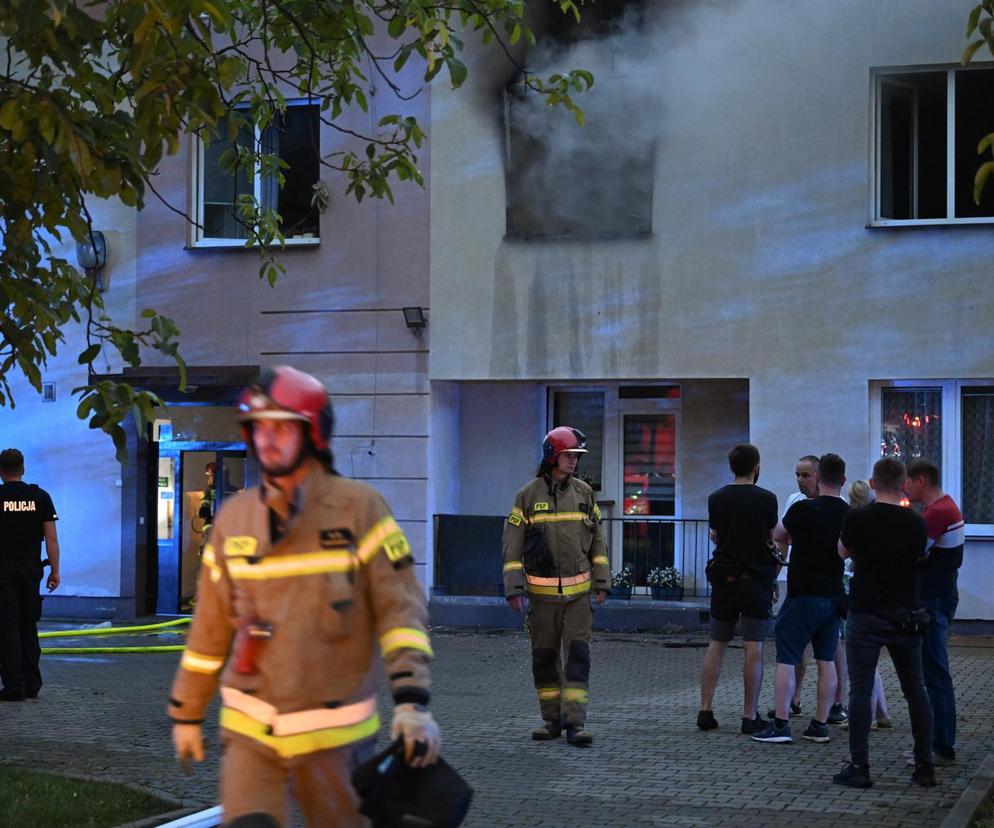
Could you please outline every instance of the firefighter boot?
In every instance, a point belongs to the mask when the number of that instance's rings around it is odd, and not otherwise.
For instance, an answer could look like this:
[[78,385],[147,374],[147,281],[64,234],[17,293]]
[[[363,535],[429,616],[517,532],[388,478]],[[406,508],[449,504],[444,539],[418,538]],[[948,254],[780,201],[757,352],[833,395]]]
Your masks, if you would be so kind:
[[535,728],[532,732],[532,740],[542,741],[558,739],[563,732],[563,726],[561,721],[558,720],[554,721],[547,721],[539,727]]
[[591,745],[593,740],[593,735],[582,726],[567,726],[566,731],[566,737],[569,744],[583,747]]

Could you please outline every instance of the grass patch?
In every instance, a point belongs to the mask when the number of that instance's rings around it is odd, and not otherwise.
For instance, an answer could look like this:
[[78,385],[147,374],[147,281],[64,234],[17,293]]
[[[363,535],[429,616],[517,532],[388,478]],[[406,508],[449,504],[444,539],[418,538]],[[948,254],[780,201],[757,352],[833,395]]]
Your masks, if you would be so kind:
[[106,828],[161,814],[175,809],[175,805],[118,784],[77,780],[0,765],[0,825],[27,828]]
[[981,804],[971,823],[971,828],[994,828],[994,790],[992,790]]

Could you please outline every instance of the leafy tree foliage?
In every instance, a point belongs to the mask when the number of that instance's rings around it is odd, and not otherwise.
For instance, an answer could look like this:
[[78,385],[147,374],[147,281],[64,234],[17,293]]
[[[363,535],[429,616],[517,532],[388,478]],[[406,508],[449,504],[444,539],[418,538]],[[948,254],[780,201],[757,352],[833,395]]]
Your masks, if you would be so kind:
[[[258,145],[246,147],[235,141],[240,129],[261,131],[285,110],[288,97],[313,99],[326,126],[350,134],[352,147],[323,157],[322,163],[343,175],[346,193],[391,199],[393,181],[423,182],[416,157],[425,135],[415,118],[393,113],[381,118],[373,135],[361,135],[340,126],[341,114],[353,105],[367,111],[370,82],[386,83],[402,98],[395,75],[412,59],[421,61],[426,85],[444,72],[454,88],[467,78],[461,37],[470,34],[505,49],[521,40],[534,45],[524,0],[83,0],[0,0],[0,357],[0,404],[12,404],[10,377],[18,370],[40,391],[42,369],[64,344],[63,328],[72,323],[84,325],[88,342],[77,359],[88,368],[89,382],[79,388],[79,416],[112,436],[122,458],[125,443],[124,418],[133,413],[142,429],[158,400],[153,394],[95,377],[94,360],[107,348],[132,368],[140,364],[140,346],[154,348],[175,359],[184,375],[176,324],[152,310],[142,312],[143,330],[119,327],[107,316],[96,283],[54,252],[67,236],[80,243],[92,237],[91,199],[116,199],[139,210],[157,194],[154,176],[163,157],[179,152],[183,136],[226,137],[232,144],[221,161],[233,172],[272,174],[282,186],[282,162]],[[260,274],[273,285],[282,269],[276,255],[283,242],[279,216],[248,195],[238,200],[238,216],[261,255]],[[582,123],[582,114],[572,97],[594,83],[591,74],[578,70],[543,79],[524,72],[521,81],[552,104],[566,106]],[[583,0],[531,0],[555,5],[561,13],[577,16]],[[392,43],[388,54],[378,54],[373,43]]]
[[[970,62],[978,50],[985,46],[994,56],[994,0],[985,0],[970,10],[965,37],[969,40],[977,35],[964,50],[961,61],[964,65]],[[979,205],[982,192],[994,172],[994,160],[984,162],[978,167],[974,181],[973,194],[974,202]],[[977,155],[991,154],[994,158],[994,133],[989,133],[978,142]]]

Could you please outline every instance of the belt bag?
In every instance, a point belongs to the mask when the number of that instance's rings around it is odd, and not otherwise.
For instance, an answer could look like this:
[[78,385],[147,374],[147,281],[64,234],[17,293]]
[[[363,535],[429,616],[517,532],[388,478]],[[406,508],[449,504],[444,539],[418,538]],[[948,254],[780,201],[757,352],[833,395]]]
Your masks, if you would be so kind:
[[903,633],[911,635],[915,635],[922,634],[932,618],[926,608],[922,607],[911,611],[897,622],[898,629]]

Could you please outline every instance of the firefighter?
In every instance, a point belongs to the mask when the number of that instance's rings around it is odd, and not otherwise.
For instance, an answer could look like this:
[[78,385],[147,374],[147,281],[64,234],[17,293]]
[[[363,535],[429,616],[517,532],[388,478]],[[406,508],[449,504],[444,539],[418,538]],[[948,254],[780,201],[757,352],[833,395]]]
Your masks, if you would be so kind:
[[240,406],[245,439],[261,466],[262,484],[223,501],[204,551],[196,611],[168,702],[178,760],[203,760],[202,722],[207,705],[220,682],[223,752],[220,791],[226,821],[261,812],[288,826],[290,790],[309,825],[348,828],[370,824],[358,812],[359,801],[350,781],[350,771],[371,755],[379,724],[376,705],[380,653],[393,697],[392,737],[404,739],[405,759],[416,768],[436,762],[441,733],[428,710],[431,654],[424,594],[414,574],[410,546],[381,496],[369,487],[335,474],[329,444],[334,420],[326,389],[316,378],[284,365],[263,373],[242,395]]
[[556,740],[565,728],[568,743],[580,746],[592,744],[593,736],[585,728],[589,673],[592,613],[590,592],[599,605],[606,599],[610,584],[609,562],[602,533],[601,516],[590,485],[574,477],[579,457],[587,451],[585,436],[577,429],[561,425],[549,432],[542,443],[542,461],[535,478],[519,491],[503,532],[503,568],[506,599],[515,611],[522,612],[527,604],[527,622],[532,648],[532,670],[543,724],[531,732],[533,740]]

